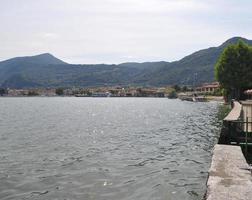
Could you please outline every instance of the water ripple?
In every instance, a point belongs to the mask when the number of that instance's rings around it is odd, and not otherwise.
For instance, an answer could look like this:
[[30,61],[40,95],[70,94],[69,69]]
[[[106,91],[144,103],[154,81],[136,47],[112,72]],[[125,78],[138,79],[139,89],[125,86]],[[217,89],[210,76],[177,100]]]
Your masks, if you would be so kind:
[[185,200],[200,199],[204,196],[207,173],[211,159],[211,149],[217,140],[219,125],[216,116],[219,105],[215,103],[196,103],[156,98],[0,98],[0,199],[6,200],[33,199],[39,200],[50,199],[58,199],[89,200],[94,199],[127,200],[166,199],[177,200],[181,199]]

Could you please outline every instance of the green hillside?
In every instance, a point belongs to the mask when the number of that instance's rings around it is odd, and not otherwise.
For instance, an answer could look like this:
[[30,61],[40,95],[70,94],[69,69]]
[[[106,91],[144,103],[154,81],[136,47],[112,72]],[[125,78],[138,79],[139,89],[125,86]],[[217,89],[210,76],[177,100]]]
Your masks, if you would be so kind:
[[173,84],[186,85],[191,85],[214,81],[214,66],[221,52],[227,45],[235,43],[240,39],[252,45],[252,41],[243,38],[235,37],[228,40],[218,47],[213,47],[198,51],[175,62],[163,62],[129,63],[125,63],[117,65],[107,65],[103,64],[95,65],[76,65],[68,64],[47,53],[36,56],[24,57],[15,58],[0,62],[0,85],[3,87],[18,88],[41,87],[68,87],[77,86],[81,87],[100,86],[125,85],[152,86],[175,85]]

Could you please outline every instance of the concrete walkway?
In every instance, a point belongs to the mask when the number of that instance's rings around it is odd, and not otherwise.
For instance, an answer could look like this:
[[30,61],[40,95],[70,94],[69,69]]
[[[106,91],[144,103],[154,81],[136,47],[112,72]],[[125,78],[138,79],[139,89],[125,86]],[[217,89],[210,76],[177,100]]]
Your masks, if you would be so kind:
[[237,101],[234,101],[233,105],[234,104],[232,109],[228,115],[224,118],[224,121],[236,121],[240,118],[242,109],[242,105]]
[[209,173],[209,178],[207,184],[207,190],[206,199],[209,200],[252,200],[252,176],[250,171],[248,170],[249,166],[246,161],[239,146],[223,145],[216,145],[214,148],[212,162],[211,167]]

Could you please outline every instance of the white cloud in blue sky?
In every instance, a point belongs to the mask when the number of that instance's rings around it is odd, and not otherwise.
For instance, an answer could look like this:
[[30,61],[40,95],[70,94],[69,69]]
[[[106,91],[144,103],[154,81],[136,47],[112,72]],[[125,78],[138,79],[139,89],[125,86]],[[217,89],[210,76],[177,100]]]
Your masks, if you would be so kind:
[[15,56],[32,55],[49,52],[70,63],[116,63],[132,61],[156,61],[163,60],[170,61],[177,60],[197,50],[219,45],[226,40],[234,36],[241,36],[252,40],[252,1],[246,0],[169,0],[0,0],[0,61]]

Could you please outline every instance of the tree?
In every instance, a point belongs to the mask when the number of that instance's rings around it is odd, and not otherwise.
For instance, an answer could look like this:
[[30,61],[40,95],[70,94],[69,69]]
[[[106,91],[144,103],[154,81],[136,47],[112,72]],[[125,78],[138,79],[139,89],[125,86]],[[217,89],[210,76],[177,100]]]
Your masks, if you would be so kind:
[[39,94],[35,91],[28,91],[28,96],[38,96]]
[[179,85],[174,85],[173,87],[177,93],[178,92],[182,90],[181,89]]
[[187,86],[183,86],[182,89],[183,92],[187,92],[188,90]]
[[169,93],[168,98],[172,99],[177,98],[177,94],[175,90],[173,90]]
[[57,95],[63,95],[64,93],[64,92],[63,88],[57,88],[55,92]]
[[237,44],[231,45],[225,48],[218,61],[215,67],[215,77],[220,83],[221,87],[225,89],[229,97],[233,98],[240,99],[244,90],[252,86],[252,48],[240,40]]
[[2,96],[8,93],[6,89],[2,88],[0,88],[0,96]]

